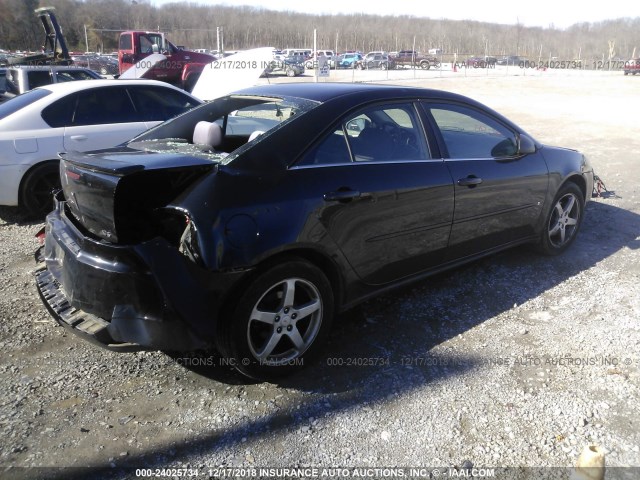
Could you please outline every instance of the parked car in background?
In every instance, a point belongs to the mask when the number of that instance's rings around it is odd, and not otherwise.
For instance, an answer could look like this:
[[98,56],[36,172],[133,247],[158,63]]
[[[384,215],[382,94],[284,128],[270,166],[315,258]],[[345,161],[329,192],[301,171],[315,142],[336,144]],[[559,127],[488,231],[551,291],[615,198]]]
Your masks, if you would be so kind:
[[[476,101],[453,93],[400,86],[340,83],[290,83],[257,86],[208,102],[113,149],[87,154],[71,152],[62,155],[60,170],[63,190],[56,195],[56,208],[47,218],[42,264],[36,272],[37,288],[49,311],[60,324],[111,349],[145,348],[178,351],[215,347],[230,364],[252,378],[270,379],[299,369],[321,351],[336,315],[372,296],[514,246],[529,242],[548,255],[562,254],[576,239],[593,186],[593,169],[578,151],[542,145],[505,117]],[[229,133],[225,127],[243,119],[255,125],[255,132]]]
[[363,59],[358,61],[356,64],[356,69],[380,69],[385,70],[390,69],[394,69],[396,65],[392,58],[385,54],[375,54],[373,55],[367,54]]
[[519,56],[512,55],[510,56],[506,56],[499,59],[497,59],[497,65],[508,66],[519,66],[521,62],[523,62],[526,60],[524,58]]
[[332,69],[337,69],[344,56],[344,54],[337,54],[339,55],[334,55],[329,61],[329,67]]
[[23,65],[21,66],[12,66],[6,69],[5,90],[5,96],[12,97],[21,94],[35,88],[46,85],[58,83],[65,83],[71,81],[97,79],[103,78],[93,70],[71,66],[33,66]]
[[631,59],[625,62],[624,67],[624,75],[628,75],[630,74],[635,75],[639,73],[640,73],[640,58],[634,58],[636,59]]
[[74,65],[88,68],[98,72],[102,75],[119,75],[119,67],[117,59],[109,56],[104,56],[84,54],[82,55],[72,55],[72,60],[74,61]]
[[51,191],[59,187],[58,153],[67,150],[83,151],[115,146],[144,131],[203,102],[179,89],[163,82],[147,80],[101,80],[60,83],[40,87],[0,104],[0,205],[21,206],[31,214],[44,216],[52,207]]
[[341,56],[338,63],[337,62],[336,68],[355,68],[358,61],[362,61],[362,55],[358,53],[346,53]]
[[331,50],[319,50],[316,52],[311,54],[311,55],[304,65],[308,69],[313,69],[317,68],[318,60],[319,57],[324,57],[329,63],[336,54]]
[[304,62],[301,58],[294,56],[282,57],[281,59],[272,61],[267,69],[265,69],[265,74],[284,74],[289,77],[295,77],[304,74],[305,70]]
[[428,69],[432,67],[438,68],[440,66],[440,62],[437,57],[430,55],[424,55],[412,50],[402,50],[394,54],[389,55],[397,67],[403,67],[407,66],[412,67],[418,67],[424,69]]
[[282,57],[286,58],[287,57],[292,57],[297,59],[303,62],[307,60],[311,57],[312,51],[309,49],[303,49],[290,48],[286,49],[283,49],[281,53]]
[[0,95],[4,95],[6,91],[6,68],[4,68],[0,67]]

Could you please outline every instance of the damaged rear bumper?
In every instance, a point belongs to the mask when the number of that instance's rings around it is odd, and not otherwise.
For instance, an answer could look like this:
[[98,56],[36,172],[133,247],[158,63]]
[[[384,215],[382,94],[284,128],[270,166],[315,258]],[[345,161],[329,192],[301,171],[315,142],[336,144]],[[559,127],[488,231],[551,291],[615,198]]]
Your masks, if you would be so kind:
[[227,293],[246,272],[212,272],[194,264],[165,239],[159,238],[135,245],[116,245],[86,237],[65,214],[64,202],[59,202],[55,211],[48,215],[43,255],[44,263],[35,273],[37,288],[41,298],[52,315],[60,324],[91,341],[112,350],[135,350],[144,349],[186,351],[210,347],[214,344],[217,321]]
[[[43,302],[50,313],[59,324],[70,329],[87,340],[111,350],[128,351],[135,351],[143,348],[140,343],[122,342],[115,341],[109,331],[110,323],[94,315],[75,308],[71,305],[61,289],[60,285],[47,268],[43,265],[35,273],[37,289]],[[144,336],[148,338],[152,337],[151,332],[142,333],[147,329],[143,324],[139,324],[138,329],[140,333],[137,337]],[[159,336],[163,336],[161,331]]]

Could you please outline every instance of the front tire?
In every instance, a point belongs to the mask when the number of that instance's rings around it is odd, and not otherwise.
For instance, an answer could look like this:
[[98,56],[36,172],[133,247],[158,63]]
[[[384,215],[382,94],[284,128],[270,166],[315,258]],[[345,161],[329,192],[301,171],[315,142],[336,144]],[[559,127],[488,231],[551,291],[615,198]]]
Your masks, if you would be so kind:
[[222,319],[219,327],[218,348],[240,372],[254,379],[267,380],[289,374],[301,368],[319,351],[329,332],[334,312],[333,293],[329,282],[323,272],[312,264],[296,259],[291,259],[261,273],[254,279],[235,304],[229,317]]
[[553,201],[551,209],[547,215],[538,248],[541,252],[547,255],[557,255],[563,252],[572,244],[576,237],[583,218],[584,208],[584,195],[580,189],[576,184],[569,182],[564,185],[558,192]]

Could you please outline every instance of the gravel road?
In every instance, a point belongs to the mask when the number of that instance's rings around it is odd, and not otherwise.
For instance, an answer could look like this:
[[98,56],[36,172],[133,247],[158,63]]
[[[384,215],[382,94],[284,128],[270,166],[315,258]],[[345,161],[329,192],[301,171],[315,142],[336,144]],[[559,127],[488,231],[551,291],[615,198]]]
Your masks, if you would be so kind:
[[[42,306],[33,283],[35,236],[42,224],[27,221],[17,209],[0,207],[0,456],[0,478],[33,478],[46,473],[54,478],[95,478],[100,475],[127,476],[118,467],[198,467],[202,479],[211,467],[315,467],[563,467],[572,466],[585,445],[599,445],[605,452],[609,478],[640,478],[640,139],[637,116],[640,109],[640,79],[612,73],[551,74],[547,75],[426,78],[401,80],[406,84],[446,89],[473,96],[511,118],[544,143],[576,148],[586,153],[611,193],[588,204],[580,235],[570,250],[558,258],[542,257],[523,247],[508,251],[372,300],[339,320],[322,359],[279,384],[246,382],[212,354],[194,358],[173,358],[160,352],[113,353],[87,343],[56,325]],[[52,467],[92,467],[88,470],[48,470]],[[524,469],[519,478],[540,478]]]

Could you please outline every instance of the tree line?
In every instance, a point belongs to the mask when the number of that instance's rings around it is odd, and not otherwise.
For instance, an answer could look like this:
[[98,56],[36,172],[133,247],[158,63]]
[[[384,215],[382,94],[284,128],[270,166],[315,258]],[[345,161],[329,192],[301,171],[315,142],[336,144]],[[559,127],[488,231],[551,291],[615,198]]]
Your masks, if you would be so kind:
[[640,44],[640,17],[605,20],[593,23],[577,23],[566,29],[525,26],[517,21],[512,25],[497,24],[468,20],[460,21],[402,16],[381,16],[366,14],[313,15],[293,12],[281,12],[245,6],[204,5],[193,2],[175,2],[156,7],[144,0],[0,0],[0,49],[38,51],[44,39],[43,29],[33,11],[40,6],[54,6],[69,48],[73,50],[87,50],[109,52],[117,49],[118,32],[131,29],[163,31],[174,44],[195,48],[216,49],[220,26],[226,52],[264,46],[280,48],[313,48],[313,30],[317,30],[317,44],[320,49],[369,51],[376,50],[394,51],[412,49],[425,52],[432,48],[438,48],[448,54],[501,56],[506,55],[519,55],[531,58],[592,59],[631,58]]

